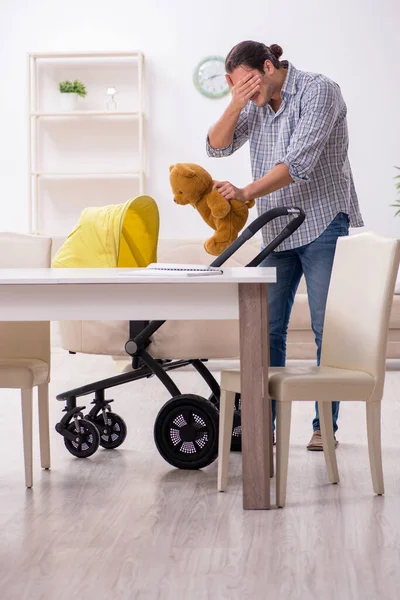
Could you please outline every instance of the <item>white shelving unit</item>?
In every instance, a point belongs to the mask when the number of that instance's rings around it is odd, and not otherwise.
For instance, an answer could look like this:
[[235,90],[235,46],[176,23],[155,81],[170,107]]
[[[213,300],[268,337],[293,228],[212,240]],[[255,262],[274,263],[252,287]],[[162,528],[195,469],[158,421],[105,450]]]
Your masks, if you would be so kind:
[[[136,195],[145,193],[145,106],[144,55],[140,52],[84,52],[80,53],[33,53],[28,55],[29,165],[29,228],[32,233],[47,235],[62,241],[74,227],[83,209],[88,206],[98,206],[121,203]],[[88,93],[86,98],[79,98],[76,111],[67,112],[60,110],[60,94],[58,85],[61,80],[81,80],[85,85]],[[117,109],[109,112],[106,107],[106,90],[109,86],[116,88]]]
[[115,117],[124,116],[139,117],[141,113],[137,112],[114,112],[116,113],[97,111],[74,111],[70,113],[65,112],[43,113],[31,113],[31,116],[44,118],[59,117],[65,117],[63,118],[82,116],[100,116]]

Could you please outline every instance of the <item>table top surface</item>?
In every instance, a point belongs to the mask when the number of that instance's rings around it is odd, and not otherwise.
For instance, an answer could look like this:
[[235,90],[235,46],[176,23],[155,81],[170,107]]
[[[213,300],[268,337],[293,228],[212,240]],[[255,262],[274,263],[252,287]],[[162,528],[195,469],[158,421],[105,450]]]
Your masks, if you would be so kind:
[[85,284],[184,284],[190,283],[195,284],[248,283],[276,283],[276,269],[272,267],[221,267],[223,274],[201,274],[197,272],[195,276],[177,271],[168,271],[150,272],[146,269],[115,268],[20,268],[0,269],[0,285],[24,285]]

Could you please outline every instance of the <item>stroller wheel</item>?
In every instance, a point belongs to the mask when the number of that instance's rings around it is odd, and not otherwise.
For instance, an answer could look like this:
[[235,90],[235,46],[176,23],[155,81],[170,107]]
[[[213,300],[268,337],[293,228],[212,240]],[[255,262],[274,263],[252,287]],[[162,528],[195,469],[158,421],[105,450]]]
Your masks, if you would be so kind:
[[127,434],[127,427],[125,421],[118,415],[112,412],[107,412],[107,423],[104,422],[104,418],[102,414],[98,415],[94,421],[94,423],[98,429],[100,437],[100,445],[106,449],[114,449],[123,444]]
[[99,446],[99,441],[100,439],[97,427],[89,421],[85,419],[78,419],[79,427],[79,432],[77,431],[74,420],[67,425],[67,430],[72,433],[76,434],[76,439],[71,440],[64,438],[65,445],[68,451],[75,456],[81,458],[91,457],[97,450]]
[[219,418],[217,409],[210,401],[197,395],[185,394],[173,398],[162,407],[157,416],[154,428],[154,437],[157,448],[161,455],[169,464],[181,469],[200,469],[209,465],[217,458],[218,450],[218,424]]
[[241,397],[240,393],[235,393],[235,408],[233,420],[232,436],[231,443],[231,451],[236,451],[240,452],[242,448],[242,440],[241,436],[242,432],[241,425]]
[[234,413],[233,424],[231,444],[231,451],[236,451],[240,452],[242,448],[241,439],[242,441],[241,432],[241,410],[235,409]]

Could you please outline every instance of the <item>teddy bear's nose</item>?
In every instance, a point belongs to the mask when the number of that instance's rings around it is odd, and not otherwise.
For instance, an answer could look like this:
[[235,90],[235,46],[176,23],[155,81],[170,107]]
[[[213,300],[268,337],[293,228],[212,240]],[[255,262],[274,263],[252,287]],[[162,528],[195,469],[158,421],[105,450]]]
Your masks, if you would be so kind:
[[176,204],[177,201],[174,197],[173,199]]

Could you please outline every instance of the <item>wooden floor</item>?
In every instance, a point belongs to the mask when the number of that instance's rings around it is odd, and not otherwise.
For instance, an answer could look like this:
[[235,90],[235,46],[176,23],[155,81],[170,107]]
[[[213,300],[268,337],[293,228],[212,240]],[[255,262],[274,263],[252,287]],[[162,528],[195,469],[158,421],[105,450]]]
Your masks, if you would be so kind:
[[[311,434],[312,404],[294,406],[286,509],[245,513],[241,506],[241,454],[232,454],[228,493],[216,493],[217,462],[199,473],[175,470],[162,460],[153,443],[152,430],[156,413],[168,396],[156,379],[129,384],[114,390],[115,410],[126,419],[129,429],[126,443],[117,451],[99,450],[91,459],[75,459],[65,450],[62,438],[52,429],[52,471],[40,472],[37,444],[35,448],[34,488],[24,489],[20,408],[17,392],[0,391],[1,456],[0,503],[0,599],[9,600],[125,599],[130,600],[199,599],[365,600],[400,599],[400,376],[399,363],[392,363],[387,373],[383,418],[384,461],[386,497],[374,497],[371,486],[366,445],[365,419],[362,405],[341,406],[338,457],[341,485],[328,485],[322,454],[304,451]],[[53,427],[59,418],[62,407],[54,398],[60,391],[116,372],[109,357],[71,356],[59,350],[54,352],[51,412]],[[207,389],[195,374],[175,371],[174,377],[182,391],[204,394]]]

